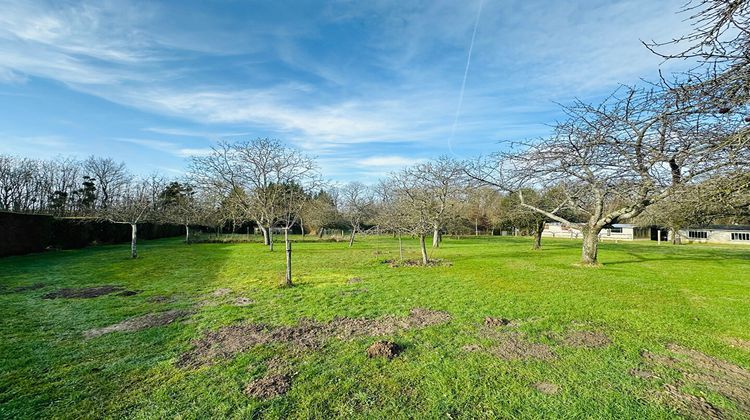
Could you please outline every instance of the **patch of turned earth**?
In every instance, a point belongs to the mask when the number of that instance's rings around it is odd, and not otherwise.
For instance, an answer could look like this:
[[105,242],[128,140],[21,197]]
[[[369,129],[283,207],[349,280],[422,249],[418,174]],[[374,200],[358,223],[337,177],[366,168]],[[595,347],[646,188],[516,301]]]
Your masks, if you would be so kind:
[[374,343],[368,347],[366,353],[369,358],[376,358],[380,357],[388,359],[392,359],[402,352],[403,348],[395,342],[382,340]]
[[280,343],[292,346],[298,350],[305,351],[318,349],[327,341],[332,339],[347,340],[368,336],[384,336],[407,330],[420,328],[447,323],[452,317],[446,312],[421,308],[413,308],[407,317],[398,317],[389,315],[378,318],[350,318],[346,317],[336,318],[326,324],[308,319],[300,319],[296,325],[288,326],[271,326],[260,324],[242,324],[226,326],[215,331],[207,331],[202,338],[194,341],[192,350],[182,355],[177,362],[178,366],[186,367],[210,364],[216,360],[228,358],[259,345],[274,343]]
[[118,292],[126,291],[124,287],[112,285],[103,285],[105,286],[100,286],[80,288],[63,288],[43,295],[42,298],[47,299],[70,298],[94,298]]
[[567,346],[579,348],[602,348],[611,344],[611,339],[604,333],[596,331],[570,331],[563,337],[562,342]]
[[493,344],[486,346],[479,344],[469,344],[462,347],[462,350],[469,352],[482,352],[491,354],[505,360],[517,361],[520,360],[535,360],[550,361],[557,358],[551,346],[544,343],[531,341],[526,334],[516,331],[498,331],[488,335],[484,335],[483,338],[489,338],[493,340]]
[[660,398],[686,416],[708,418],[722,418],[729,415],[707,401],[701,396],[691,394],[685,389],[692,387],[707,389],[721,395],[733,403],[742,417],[750,417],[750,371],[744,368],[729,362],[709,356],[699,351],[674,344],[670,344],[666,346],[669,353],[664,355],[646,351],[642,352],[642,357],[646,366],[650,368],[665,368],[676,371],[681,375],[680,379],[665,384],[659,394]]
[[169,324],[179,319],[190,315],[192,311],[182,310],[171,310],[169,311],[152,313],[141,316],[128,319],[116,324],[100,328],[91,329],[84,332],[84,337],[91,338],[114,332],[132,332],[154,327],[165,325]]
[[13,292],[18,293],[22,293],[24,292],[38,290],[47,286],[43,283],[33,283],[33,284],[21,286],[16,287],[12,289]]
[[388,259],[381,262],[392,268],[405,267],[438,267],[442,266],[447,267],[451,267],[453,264],[449,261],[441,259],[430,259],[426,265],[419,259],[406,259],[402,260],[392,259]]
[[266,363],[266,368],[263,376],[257,378],[245,385],[244,391],[247,397],[265,400],[274,398],[285,394],[291,389],[294,373],[291,368],[290,364],[280,357],[276,357],[269,359]]

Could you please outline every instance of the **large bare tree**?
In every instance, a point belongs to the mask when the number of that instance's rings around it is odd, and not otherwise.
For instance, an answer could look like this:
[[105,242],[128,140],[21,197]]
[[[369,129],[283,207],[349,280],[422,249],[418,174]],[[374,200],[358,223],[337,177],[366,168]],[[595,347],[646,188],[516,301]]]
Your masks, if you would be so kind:
[[[678,193],[683,186],[729,171],[739,170],[747,165],[747,148],[737,139],[740,121],[734,115],[706,116],[690,101],[675,94],[671,88],[651,88],[647,89],[623,87],[598,106],[578,101],[565,109],[569,119],[556,125],[553,135],[538,140],[518,143],[511,149],[497,154],[491,167],[477,171],[473,176],[510,191],[520,191],[524,188],[559,188],[564,199],[557,203],[547,206],[533,205],[519,195],[520,204],[551,219],[570,225],[577,224],[583,232],[582,265],[598,265],[598,235],[605,226],[637,216],[650,206]],[[559,210],[566,207],[583,216],[586,221],[579,224],[559,214]]]

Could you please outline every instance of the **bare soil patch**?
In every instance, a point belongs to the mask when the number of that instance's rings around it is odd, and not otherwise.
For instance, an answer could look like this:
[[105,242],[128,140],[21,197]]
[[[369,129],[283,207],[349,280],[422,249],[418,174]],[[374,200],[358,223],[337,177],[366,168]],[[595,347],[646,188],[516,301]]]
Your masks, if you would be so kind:
[[243,324],[227,326],[214,331],[207,331],[203,337],[193,342],[193,349],[180,357],[176,364],[183,367],[198,366],[212,363],[217,359],[228,358],[259,345],[274,343],[288,344],[299,350],[313,350],[322,346],[329,339],[350,340],[358,337],[390,335],[402,331],[446,323],[452,318],[446,312],[414,307],[406,318],[389,315],[379,318],[336,318],[326,324],[307,319],[300,319],[296,325],[275,327],[259,324]]
[[254,380],[245,386],[245,393],[248,397],[260,399],[270,399],[287,393],[291,387],[292,383],[292,377],[288,365],[279,358],[272,358],[266,363],[267,367],[264,376]]
[[585,348],[600,348],[608,346],[611,342],[608,336],[604,333],[592,331],[571,331],[563,339],[564,344],[572,347]]
[[143,291],[139,290],[124,290],[124,291],[117,293],[114,295],[119,296],[128,297],[136,295],[141,293]]
[[682,413],[695,418],[703,418],[720,419],[724,418],[722,411],[712,405],[702,397],[689,394],[680,390],[678,386],[671,384],[665,384],[662,394],[669,403]]
[[185,310],[171,310],[163,312],[153,313],[133,318],[105,327],[93,329],[84,332],[84,336],[88,338],[94,338],[106,334],[114,332],[131,332],[169,324],[183,317],[190,315],[192,312]]
[[45,284],[41,283],[34,283],[34,284],[22,286],[17,287],[13,289],[14,292],[19,293],[29,291],[37,290],[45,287]]
[[121,292],[125,290],[122,286],[105,285],[104,286],[100,286],[84,288],[63,288],[43,295],[42,298],[46,299],[69,298],[94,298],[110,294],[117,292]]
[[163,303],[172,301],[173,299],[167,296],[159,295],[156,296],[148,297],[147,301],[153,303]]
[[552,383],[546,382],[540,382],[533,385],[536,390],[543,394],[549,395],[553,395],[559,393],[560,389],[558,385]]
[[487,327],[495,327],[512,326],[512,321],[508,319],[503,318],[489,317],[489,316],[484,318],[484,325]]
[[377,341],[370,346],[367,350],[367,356],[370,358],[383,357],[388,359],[392,359],[398,355],[403,349],[397,344],[393,342],[389,341]]
[[670,343],[666,348],[670,351],[670,355],[661,355],[645,351],[642,355],[646,362],[653,365],[661,365],[675,370],[682,374],[682,379],[671,384],[666,384],[663,393],[677,408],[687,415],[702,416],[716,418],[722,418],[722,412],[700,397],[688,394],[682,390],[682,384],[691,384],[708,389],[721,395],[733,402],[743,416],[750,416],[750,371],[726,361],[714,358],[698,351]]
[[211,294],[211,296],[216,297],[222,297],[227,295],[231,293],[232,291],[231,289],[227,288],[221,288],[214,290]]
[[359,277],[352,277],[347,280],[347,284],[354,284],[361,283],[363,280]]
[[462,346],[462,348],[461,349],[466,352],[475,352],[480,351],[482,350],[482,346],[479,344],[469,344]]
[[234,306],[247,306],[255,303],[255,301],[249,298],[245,297],[239,297],[234,300]]
[[556,356],[551,347],[545,344],[531,342],[524,338],[522,334],[516,333],[506,334],[501,338],[499,343],[489,349],[490,353],[507,360],[525,360],[534,359],[546,361],[554,360]]
[[652,372],[647,370],[637,369],[632,369],[628,372],[631,376],[643,379],[649,379],[658,378],[658,376]]

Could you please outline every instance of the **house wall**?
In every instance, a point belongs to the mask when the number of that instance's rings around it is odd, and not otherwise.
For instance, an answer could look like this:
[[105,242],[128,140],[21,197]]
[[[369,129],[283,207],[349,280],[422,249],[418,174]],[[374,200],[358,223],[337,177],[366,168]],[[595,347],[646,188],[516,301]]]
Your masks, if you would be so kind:
[[[638,239],[650,239],[650,233],[648,228],[630,227],[622,227],[622,232],[615,232],[611,229],[603,229],[598,236],[602,240],[617,240],[630,241]],[[554,224],[550,223],[546,226],[541,236],[545,237],[575,239],[583,237],[582,232],[578,229],[574,227],[567,227],[556,223]]]
[[[733,233],[750,233],[749,231],[714,229],[684,229],[679,231],[681,242],[686,243],[721,243],[750,245],[750,241],[736,240],[731,239]],[[707,238],[689,238],[689,231],[703,232],[707,232]]]

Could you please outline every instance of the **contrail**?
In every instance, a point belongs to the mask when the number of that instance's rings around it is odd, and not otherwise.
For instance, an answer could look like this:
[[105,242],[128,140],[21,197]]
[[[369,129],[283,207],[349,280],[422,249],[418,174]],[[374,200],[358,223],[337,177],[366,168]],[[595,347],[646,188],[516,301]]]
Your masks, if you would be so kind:
[[469,50],[461,87],[458,104],[453,123],[449,140],[449,149],[452,154],[458,156],[453,150],[453,142],[463,101],[466,83],[471,61],[472,52],[480,18],[483,5],[483,0],[479,0],[479,5],[476,17]]

